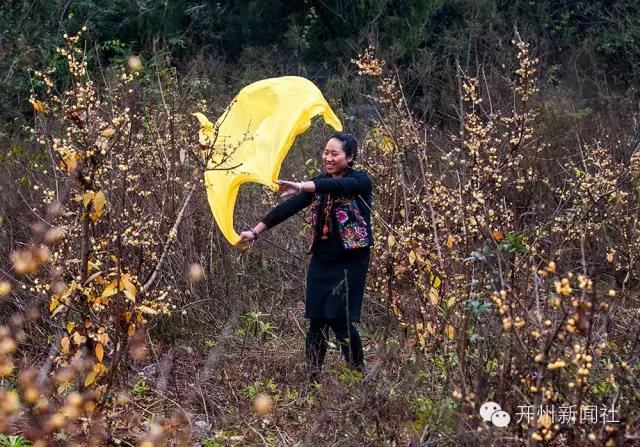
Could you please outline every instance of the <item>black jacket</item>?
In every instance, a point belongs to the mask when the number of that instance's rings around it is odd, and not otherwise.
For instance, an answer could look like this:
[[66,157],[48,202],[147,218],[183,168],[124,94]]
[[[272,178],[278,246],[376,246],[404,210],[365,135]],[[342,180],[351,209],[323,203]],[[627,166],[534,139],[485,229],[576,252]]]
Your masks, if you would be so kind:
[[[313,236],[310,251],[316,253],[321,253],[337,258],[354,255],[358,252],[368,251],[369,247],[373,245],[373,235],[371,226],[372,200],[372,183],[367,173],[349,167],[342,178],[333,178],[329,174],[323,173],[312,178],[316,189],[315,193],[307,192],[302,192],[285,200],[272,209],[261,221],[270,229],[313,203],[311,222],[313,229]],[[331,210],[330,235],[328,241],[322,238],[324,224],[323,215],[323,210],[329,198],[332,202]]]

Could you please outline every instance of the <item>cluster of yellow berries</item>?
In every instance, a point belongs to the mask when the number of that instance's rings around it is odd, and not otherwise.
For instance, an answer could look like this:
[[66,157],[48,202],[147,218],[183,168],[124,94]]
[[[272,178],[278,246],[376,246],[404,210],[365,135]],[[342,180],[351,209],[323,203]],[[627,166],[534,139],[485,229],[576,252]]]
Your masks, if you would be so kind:
[[359,55],[357,59],[352,59],[351,62],[355,64],[358,68],[358,74],[361,75],[371,76],[373,77],[382,75],[382,68],[386,62],[375,57],[375,47],[372,45],[366,48],[364,54]]

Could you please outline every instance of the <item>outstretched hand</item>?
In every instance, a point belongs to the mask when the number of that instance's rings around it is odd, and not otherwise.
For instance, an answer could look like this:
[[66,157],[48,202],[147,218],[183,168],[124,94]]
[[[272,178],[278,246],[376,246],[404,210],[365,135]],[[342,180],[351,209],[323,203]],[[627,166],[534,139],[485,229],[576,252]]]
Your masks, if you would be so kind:
[[301,192],[301,188],[302,184],[301,182],[295,182],[283,180],[277,180],[276,182],[279,186],[279,192],[281,193],[281,197],[288,197],[296,194]]
[[250,242],[254,240],[254,236],[252,232],[250,231],[242,231],[240,234],[240,239],[239,243],[243,243]]

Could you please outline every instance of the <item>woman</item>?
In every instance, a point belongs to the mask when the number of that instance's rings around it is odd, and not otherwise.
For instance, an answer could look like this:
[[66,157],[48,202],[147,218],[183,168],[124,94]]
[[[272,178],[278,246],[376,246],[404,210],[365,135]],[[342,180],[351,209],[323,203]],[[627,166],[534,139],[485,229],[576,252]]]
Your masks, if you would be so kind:
[[241,233],[241,241],[253,241],[258,239],[260,234],[312,204],[311,221],[312,228],[311,257],[306,282],[305,317],[310,319],[310,326],[306,338],[306,356],[309,366],[310,380],[317,380],[326,354],[329,327],[333,330],[347,364],[352,368],[363,371],[364,361],[361,339],[353,323],[360,321],[363,296],[373,237],[371,229],[372,195],[372,185],[367,173],[352,168],[357,152],[357,142],[351,134],[340,132],[330,136],[322,155],[323,164],[326,172],[304,182],[278,181],[280,194],[289,198],[275,207],[252,229]]

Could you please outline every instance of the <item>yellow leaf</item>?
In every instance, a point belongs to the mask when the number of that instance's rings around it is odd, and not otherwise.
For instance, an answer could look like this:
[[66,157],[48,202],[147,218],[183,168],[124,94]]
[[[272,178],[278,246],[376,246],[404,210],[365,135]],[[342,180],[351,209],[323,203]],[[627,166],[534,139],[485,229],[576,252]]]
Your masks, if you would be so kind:
[[439,289],[441,286],[442,282],[441,278],[432,271],[431,273],[430,271],[430,282],[433,288]]
[[59,395],[66,394],[72,385],[72,383],[70,382],[65,382],[58,386],[57,391],[57,392]]
[[66,325],[66,329],[67,333],[71,334],[72,333],[74,328],[75,328],[75,322],[68,322]]
[[137,307],[138,310],[143,313],[148,314],[154,315],[158,314],[158,311],[149,307],[142,305]]
[[129,278],[129,274],[125,274],[120,276],[120,290],[122,290],[126,297],[133,302],[135,302],[136,293],[136,289],[132,282],[131,282]]
[[452,325],[447,324],[445,327],[445,333],[450,340],[453,340],[455,336],[455,330]]
[[95,355],[99,362],[102,362],[103,360],[104,352],[104,348],[102,344],[101,343],[97,343],[95,347]]
[[104,210],[105,200],[104,192],[100,191],[95,194],[92,200],[93,202],[93,211],[90,217],[94,222],[102,216]]
[[108,138],[114,135],[115,133],[115,129],[111,127],[110,127],[101,131],[100,134],[102,137]]
[[[101,267],[102,263],[102,262],[98,260],[94,261],[89,260],[88,263],[88,265],[89,271],[96,270],[97,270]],[[86,280],[89,281],[89,279]]]
[[437,306],[439,303],[439,294],[437,289],[433,288],[431,288],[429,292],[430,301],[432,305]]
[[136,330],[136,325],[134,324],[130,324],[127,331],[128,335],[129,336],[133,336],[135,334]]
[[394,244],[395,246],[396,241],[395,237],[393,235],[389,235],[387,239],[387,242],[389,247],[393,247]]
[[450,250],[452,248],[454,244],[454,240],[453,236],[449,235],[447,239],[447,246]]
[[49,311],[52,312],[58,307],[59,303],[59,302],[56,297],[53,297],[51,300],[49,308]]
[[62,166],[59,167],[66,169],[69,174],[76,170],[78,162],[78,155],[76,151],[72,150],[66,152],[62,157]]
[[83,195],[82,202],[84,207],[87,208],[91,201],[92,201],[95,194],[94,191],[90,190]]
[[451,296],[446,302],[447,306],[448,309],[452,307],[455,303],[456,300],[455,297]]
[[37,100],[36,100],[32,102],[32,104],[33,108],[36,112],[41,113],[44,111],[44,105],[41,101]]
[[107,368],[101,363],[96,363],[93,367],[92,371],[89,373],[85,379],[84,385],[86,386],[90,386],[92,384],[101,376],[107,371]]
[[62,351],[63,354],[67,354],[69,351],[70,344],[70,340],[68,336],[67,338],[66,336],[62,338],[60,343]]
[[426,330],[429,334],[433,335],[436,333],[436,329],[434,325],[430,322],[428,322],[426,326]]
[[108,334],[104,333],[99,333],[98,335],[97,333],[96,339],[98,342],[104,344],[102,345],[106,345],[107,342],[108,344],[109,338]]
[[101,295],[103,297],[109,297],[116,294],[117,293],[116,286],[116,282],[114,281],[107,285]]
[[75,344],[79,345],[82,341],[82,336],[79,332],[75,331],[72,337]]
[[417,335],[418,335],[418,340],[421,347],[424,347],[426,344],[426,335],[424,332],[420,331]]
[[494,230],[496,231],[492,231],[491,234],[492,238],[497,241],[500,241],[504,239],[504,232],[499,230]]
[[412,250],[411,250],[408,256],[410,265],[412,265],[415,263],[416,259],[416,253]]
[[97,377],[97,372],[96,370],[92,370],[86,377],[85,379],[84,386],[87,387],[94,383]]

